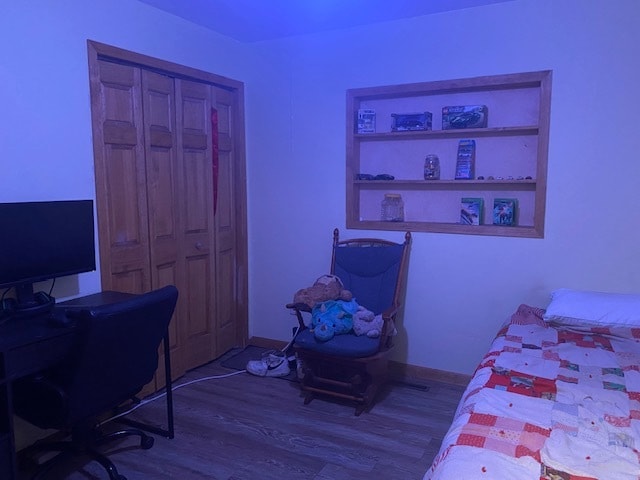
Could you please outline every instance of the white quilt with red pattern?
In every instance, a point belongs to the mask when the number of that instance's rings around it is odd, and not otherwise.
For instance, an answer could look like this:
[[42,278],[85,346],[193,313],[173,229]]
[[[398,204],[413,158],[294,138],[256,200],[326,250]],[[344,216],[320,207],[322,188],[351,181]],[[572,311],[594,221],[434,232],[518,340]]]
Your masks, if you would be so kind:
[[504,479],[509,480],[640,480],[640,328],[577,326],[550,326],[541,321],[523,325],[510,323],[501,330],[477,370],[464,394],[453,422],[431,467],[424,476],[424,480]]

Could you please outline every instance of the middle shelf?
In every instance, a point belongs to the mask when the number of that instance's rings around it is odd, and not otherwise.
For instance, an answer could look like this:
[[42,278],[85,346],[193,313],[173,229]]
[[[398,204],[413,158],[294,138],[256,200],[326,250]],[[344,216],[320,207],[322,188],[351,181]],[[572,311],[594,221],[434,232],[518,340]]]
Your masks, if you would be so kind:
[[532,179],[512,180],[513,179],[503,180],[427,180],[397,179],[395,180],[354,180],[354,184],[363,189],[413,189],[436,190],[440,189],[453,190],[498,190],[502,189],[507,190],[535,190],[536,186],[536,180]]

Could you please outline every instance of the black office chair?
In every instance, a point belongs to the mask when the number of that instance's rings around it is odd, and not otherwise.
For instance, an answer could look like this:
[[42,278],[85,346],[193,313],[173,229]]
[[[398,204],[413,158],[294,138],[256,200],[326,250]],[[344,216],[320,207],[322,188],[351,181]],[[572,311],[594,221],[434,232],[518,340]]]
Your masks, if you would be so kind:
[[327,341],[319,341],[304,322],[303,313],[312,311],[308,304],[292,303],[285,306],[295,312],[300,326],[293,343],[293,349],[302,366],[301,388],[305,395],[305,404],[309,403],[317,393],[356,403],[356,416],[371,408],[377,391],[386,381],[388,376],[389,354],[393,344],[393,333],[403,301],[407,271],[411,234],[406,232],[403,244],[380,239],[364,238],[339,240],[339,231],[335,228],[333,236],[333,246],[330,273],[339,277],[345,289],[350,291],[357,303],[382,318],[383,323],[379,336],[373,338],[352,333],[337,335]]
[[132,400],[154,377],[158,364],[160,343],[167,338],[168,326],[175,308],[178,292],[174,286],[167,286],[151,292],[134,296],[121,302],[68,312],[77,322],[76,346],[64,361],[41,374],[18,381],[14,385],[14,404],[16,415],[41,428],[52,428],[71,433],[70,440],[65,442],[38,442],[24,450],[22,456],[44,451],[61,452],[56,456],[40,465],[33,478],[51,478],[46,475],[55,464],[66,457],[77,454],[88,456],[101,464],[107,471],[111,480],[126,480],[107,457],[97,451],[97,447],[109,441],[130,435],[140,436],[140,448],[149,449],[155,440],[140,429],[126,429],[106,434],[101,431],[100,423],[125,402]]

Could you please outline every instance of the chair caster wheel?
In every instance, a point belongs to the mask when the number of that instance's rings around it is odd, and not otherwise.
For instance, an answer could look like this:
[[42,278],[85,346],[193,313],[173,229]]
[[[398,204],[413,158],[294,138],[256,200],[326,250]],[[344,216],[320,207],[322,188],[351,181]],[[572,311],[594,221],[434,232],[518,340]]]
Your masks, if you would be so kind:
[[154,444],[154,438],[149,436],[146,436],[141,438],[141,440],[140,445],[142,449],[151,449]]

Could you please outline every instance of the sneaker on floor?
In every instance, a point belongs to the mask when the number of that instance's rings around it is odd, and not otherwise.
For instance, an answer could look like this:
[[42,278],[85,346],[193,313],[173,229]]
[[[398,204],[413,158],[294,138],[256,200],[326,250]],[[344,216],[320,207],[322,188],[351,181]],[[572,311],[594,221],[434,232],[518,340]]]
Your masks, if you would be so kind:
[[257,376],[263,376],[274,377],[285,376],[290,373],[290,369],[288,360],[283,352],[270,351],[263,353],[261,360],[253,360],[248,362],[246,368],[247,372]]

